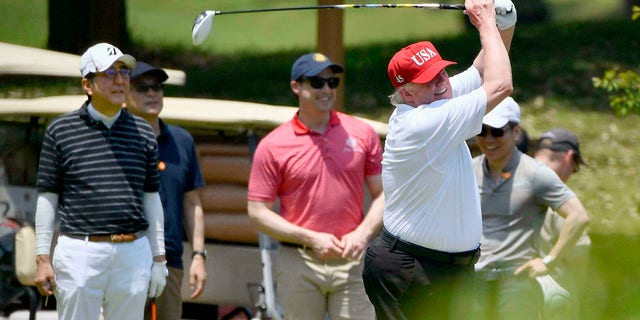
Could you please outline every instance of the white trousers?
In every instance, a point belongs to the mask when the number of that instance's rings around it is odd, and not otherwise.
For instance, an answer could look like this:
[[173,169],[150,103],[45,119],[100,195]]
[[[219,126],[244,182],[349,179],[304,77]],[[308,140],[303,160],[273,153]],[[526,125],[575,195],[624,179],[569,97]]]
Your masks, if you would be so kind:
[[98,320],[102,311],[105,320],[143,320],[144,308],[149,284],[152,260],[150,245],[147,238],[143,237],[132,242],[125,243],[93,242],[60,236],[54,251],[53,262],[56,285],[56,294],[58,314],[60,320]]

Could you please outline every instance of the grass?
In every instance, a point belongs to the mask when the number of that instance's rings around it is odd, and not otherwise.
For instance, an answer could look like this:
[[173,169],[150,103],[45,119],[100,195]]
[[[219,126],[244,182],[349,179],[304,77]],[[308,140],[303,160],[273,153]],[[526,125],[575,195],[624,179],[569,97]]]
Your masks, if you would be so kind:
[[[533,138],[550,127],[562,126],[576,132],[581,140],[582,153],[589,165],[568,182],[578,195],[592,217],[590,232],[593,242],[593,261],[589,267],[591,289],[585,300],[585,319],[640,319],[640,268],[640,254],[640,195],[638,191],[640,124],[640,115],[618,118],[609,109],[606,95],[592,87],[591,78],[614,66],[638,70],[640,22],[632,22],[629,16],[618,14],[622,0],[589,1],[589,6],[578,0],[549,0],[553,20],[547,24],[518,26],[512,49],[512,61],[516,90],[513,95],[523,108],[522,124]],[[212,37],[201,47],[194,48],[190,43],[191,25],[196,14],[205,9],[227,10],[316,4],[310,0],[287,1],[233,0],[210,2],[190,0],[150,1],[128,1],[129,26],[136,46],[132,51],[136,56],[163,66],[185,70],[188,76],[185,87],[167,87],[167,95],[242,100],[275,104],[296,105],[287,83],[291,63],[300,54],[312,50],[315,44],[315,16],[312,12],[253,14],[216,17]],[[392,89],[386,76],[386,64],[390,56],[401,46],[427,37],[435,43],[443,56],[455,59],[460,64],[448,70],[454,73],[470,63],[478,49],[477,34],[466,31],[462,20],[453,13],[438,13],[407,9],[354,9],[345,11],[345,84],[346,88],[345,105],[348,112],[386,121],[391,111],[385,97]],[[0,41],[43,47],[46,40],[46,0],[19,2],[0,0],[0,6],[15,14],[0,19]],[[76,80],[18,78],[4,79],[0,77],[0,96],[30,97],[44,95],[80,93]]]
[[[212,35],[197,51],[213,54],[273,52],[285,50],[308,50],[316,46],[316,13],[311,10],[216,16],[214,20]],[[249,9],[316,5],[318,0],[219,0],[213,1],[191,0],[126,0],[128,26],[134,42],[148,47],[165,48],[169,47],[192,48],[190,36],[194,18],[203,10],[219,10],[223,11]],[[464,31],[464,20],[459,12],[406,9],[346,9],[344,13],[345,45],[350,47],[395,41],[407,42],[411,39],[427,36],[433,38],[458,34]],[[47,40],[47,0],[26,0],[20,1],[0,0],[0,5],[6,13],[0,21],[0,40],[12,43],[45,48]],[[580,0],[543,0],[549,5],[549,14],[554,22],[586,21],[619,14],[622,0],[591,0],[587,6]],[[344,1],[348,3],[389,3],[389,0]],[[525,0],[516,0],[517,5],[541,1]],[[460,3],[464,1],[444,0],[450,3]],[[422,1],[399,1],[409,3]]]

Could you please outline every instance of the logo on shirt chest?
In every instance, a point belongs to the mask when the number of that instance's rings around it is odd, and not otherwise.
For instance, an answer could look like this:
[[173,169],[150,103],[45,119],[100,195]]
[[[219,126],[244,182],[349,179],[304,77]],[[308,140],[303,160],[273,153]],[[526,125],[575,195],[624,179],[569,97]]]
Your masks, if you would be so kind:
[[350,137],[348,137],[345,142],[345,146],[344,147],[343,152],[351,152],[349,153],[357,152],[361,152],[361,150],[358,150],[359,148],[356,140],[355,140]]

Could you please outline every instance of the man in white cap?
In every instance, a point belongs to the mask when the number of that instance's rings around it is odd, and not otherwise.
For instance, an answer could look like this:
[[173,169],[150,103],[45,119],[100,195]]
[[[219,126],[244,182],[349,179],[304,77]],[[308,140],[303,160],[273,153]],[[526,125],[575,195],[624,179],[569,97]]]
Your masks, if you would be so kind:
[[[78,109],[54,119],[46,129],[39,165],[37,183],[38,196],[36,212],[36,275],[34,279],[41,294],[47,296],[55,293],[59,319],[98,319],[102,312],[105,320],[142,319],[146,297],[158,297],[163,290],[167,274],[163,234],[163,210],[159,195],[157,143],[151,127],[144,119],[132,115],[122,108],[129,88],[129,76],[137,61],[132,56],[124,54],[115,46],[105,43],[99,43],[89,48],[81,57],[80,66],[83,87],[89,99]],[[50,253],[56,215],[60,222],[60,234],[52,259]]]
[[[474,169],[480,193],[483,226],[481,245],[482,254],[476,266],[475,301],[475,313],[479,319],[539,319],[543,301],[542,292],[536,278],[542,276],[547,278],[555,263],[572,248],[589,223],[588,215],[579,199],[560,179],[553,170],[518,150],[516,144],[521,133],[519,105],[509,96],[483,118],[482,132],[476,136],[477,145],[483,154],[473,159]],[[546,256],[540,257],[535,243],[548,208],[556,210],[566,221],[558,239]]]

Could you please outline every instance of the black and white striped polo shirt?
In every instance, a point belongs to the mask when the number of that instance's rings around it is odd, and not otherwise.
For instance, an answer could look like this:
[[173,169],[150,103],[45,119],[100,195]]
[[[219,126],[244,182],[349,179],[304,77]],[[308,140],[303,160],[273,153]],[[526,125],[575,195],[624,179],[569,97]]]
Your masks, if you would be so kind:
[[157,162],[157,143],[151,127],[145,120],[129,113],[123,109],[121,114],[110,130],[101,122],[93,119],[88,115],[88,100],[77,110],[61,116],[53,120],[46,130],[40,158],[37,186],[38,192],[53,192],[59,195],[58,213],[61,224],[60,231],[65,233],[99,235],[119,233],[132,233],[147,229],[148,223],[143,212],[143,192],[157,192],[159,188]]

